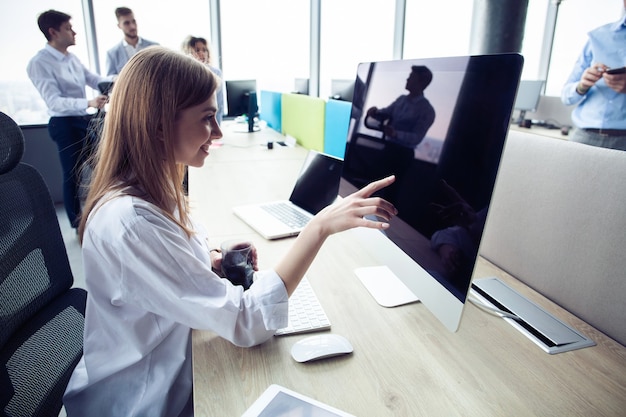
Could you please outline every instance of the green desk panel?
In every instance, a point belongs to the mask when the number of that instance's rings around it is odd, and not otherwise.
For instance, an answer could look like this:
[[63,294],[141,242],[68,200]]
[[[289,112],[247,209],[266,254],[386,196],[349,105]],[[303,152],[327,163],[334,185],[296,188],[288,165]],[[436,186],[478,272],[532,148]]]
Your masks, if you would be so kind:
[[294,137],[300,145],[307,149],[313,149],[322,152],[324,151],[325,106],[326,101],[320,98],[297,94],[283,94],[281,99],[282,115],[282,133]]

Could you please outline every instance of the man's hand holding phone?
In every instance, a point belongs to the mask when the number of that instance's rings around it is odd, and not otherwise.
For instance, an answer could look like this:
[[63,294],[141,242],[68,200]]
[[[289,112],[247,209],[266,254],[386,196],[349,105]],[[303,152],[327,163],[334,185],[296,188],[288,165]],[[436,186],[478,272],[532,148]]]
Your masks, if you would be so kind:
[[625,74],[626,72],[626,66],[622,67],[616,68],[609,68],[604,71],[607,74],[612,75],[621,74]]
[[617,92],[626,94],[626,67],[620,67],[616,68],[609,68],[604,71],[603,77],[607,86]]

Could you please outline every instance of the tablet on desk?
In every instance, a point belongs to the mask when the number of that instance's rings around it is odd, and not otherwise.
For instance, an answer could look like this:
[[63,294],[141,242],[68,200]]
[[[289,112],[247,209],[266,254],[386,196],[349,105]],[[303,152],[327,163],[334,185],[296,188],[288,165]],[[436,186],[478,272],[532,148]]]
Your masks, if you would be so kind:
[[279,385],[273,384],[268,387],[264,392],[241,417],[289,417],[293,416],[322,417],[355,417],[349,414],[318,401],[295,392]]

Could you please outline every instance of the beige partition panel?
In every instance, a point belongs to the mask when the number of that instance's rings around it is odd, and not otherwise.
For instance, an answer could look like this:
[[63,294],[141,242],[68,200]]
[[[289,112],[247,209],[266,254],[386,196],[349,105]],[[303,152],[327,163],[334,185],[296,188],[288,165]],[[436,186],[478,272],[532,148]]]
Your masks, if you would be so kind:
[[481,247],[482,255],[568,310],[621,343],[626,344],[626,251],[626,152],[594,147],[511,130],[504,153]]

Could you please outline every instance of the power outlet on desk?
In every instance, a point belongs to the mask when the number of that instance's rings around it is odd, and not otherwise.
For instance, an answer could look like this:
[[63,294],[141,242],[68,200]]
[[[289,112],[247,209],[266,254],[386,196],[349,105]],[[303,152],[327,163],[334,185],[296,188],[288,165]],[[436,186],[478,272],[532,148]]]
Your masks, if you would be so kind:
[[474,279],[470,293],[486,306],[497,311],[502,311],[508,315],[502,318],[513,326],[547,353],[554,354],[582,348],[596,345],[596,343],[541,308],[495,277]]

